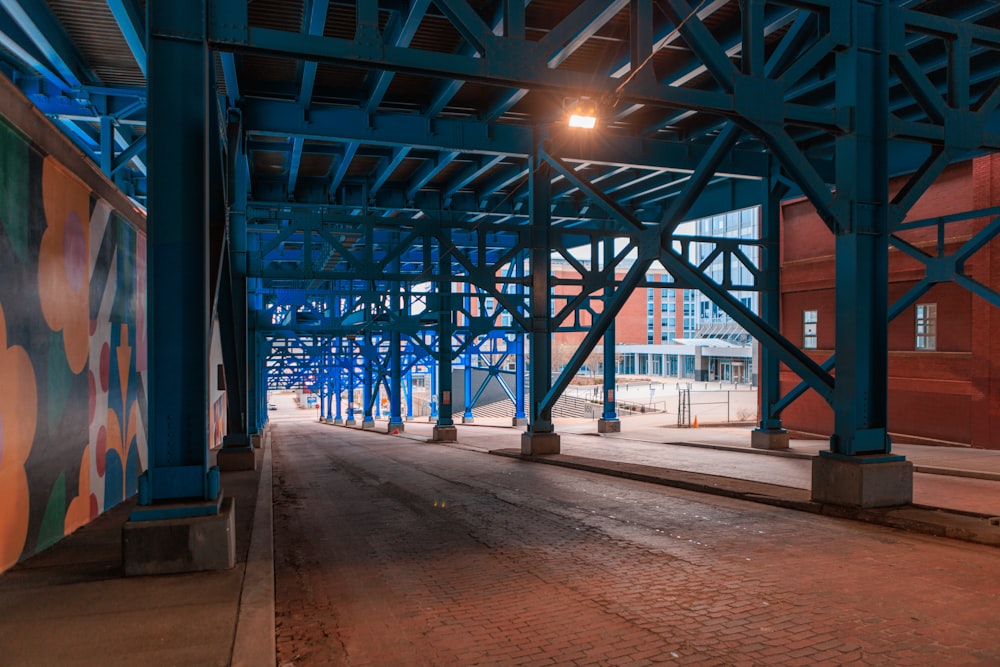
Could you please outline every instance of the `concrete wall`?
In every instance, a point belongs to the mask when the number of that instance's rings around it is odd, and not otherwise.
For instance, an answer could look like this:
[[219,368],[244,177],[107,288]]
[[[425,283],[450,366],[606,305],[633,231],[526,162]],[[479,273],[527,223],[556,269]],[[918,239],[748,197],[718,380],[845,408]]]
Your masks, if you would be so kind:
[[[1000,377],[1000,311],[952,282],[937,285],[918,302],[937,304],[937,350],[915,351],[915,307],[907,309],[889,325],[889,430],[900,440],[949,442],[1000,450],[1000,388],[993,380]],[[802,344],[802,310],[818,310],[818,349],[807,352],[820,363],[833,353],[835,342],[835,308],[833,238],[807,201],[788,202],[782,210],[782,330],[791,341]],[[1000,205],[1000,156],[993,155],[950,166],[919,200],[907,219],[916,220]],[[783,416],[786,428],[823,435],[832,432],[832,410],[811,390],[786,410]],[[896,250],[890,250],[890,303],[901,296],[925,274],[920,264]],[[994,258],[1000,247],[996,240],[971,258],[965,271],[981,283],[1000,290],[1000,261]],[[946,244],[951,254],[989,221],[982,218],[947,225]],[[901,234],[903,238],[933,255],[937,232],[934,226]],[[798,383],[798,377],[783,367],[782,388],[786,391]],[[891,189],[898,189],[903,182],[895,181]]]
[[143,216],[66,141],[5,79],[0,82],[0,571],[50,545],[136,492],[137,478],[146,465],[146,365],[145,241]]

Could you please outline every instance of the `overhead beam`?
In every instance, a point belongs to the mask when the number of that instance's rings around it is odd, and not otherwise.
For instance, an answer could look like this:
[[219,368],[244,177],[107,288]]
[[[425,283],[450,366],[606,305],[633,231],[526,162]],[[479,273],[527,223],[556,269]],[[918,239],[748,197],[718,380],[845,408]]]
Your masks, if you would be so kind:
[[0,0],[0,5],[40,51],[66,84],[74,88],[90,82],[93,78],[85,66],[75,46],[66,34],[43,0]]
[[133,0],[106,0],[108,6],[118,25],[119,29],[135,59],[136,63],[145,78],[147,72],[147,56],[145,38],[146,31],[144,18]]
[[[532,132],[530,127],[507,125],[489,125],[475,121],[455,119],[436,119],[429,123],[426,118],[408,114],[368,113],[363,110],[343,108],[318,108],[311,110],[308,120],[302,117],[301,110],[296,103],[264,100],[247,100],[244,109],[244,126],[249,134],[371,144],[490,155],[507,155],[526,158],[531,151]],[[612,134],[584,139],[560,128],[553,130],[553,144],[559,146],[562,159],[610,165],[628,165],[691,172],[707,148],[690,142],[649,140],[620,134]],[[737,148],[720,166],[720,176],[759,178],[767,175],[767,155],[758,151],[745,151]]]
[[[625,102],[704,111],[730,117],[738,116],[732,93],[668,86],[636,78],[623,87],[618,79],[611,76],[552,69],[547,64],[555,49],[565,44],[534,42],[497,36],[490,38],[491,58],[482,58],[399,47],[376,39],[363,42],[340,38],[310,35],[250,26],[246,17],[246,6],[233,0],[211,0],[212,9],[209,13],[210,44],[214,49],[252,52],[281,57],[291,57],[354,67],[381,69],[435,77],[448,77],[506,87],[547,90],[558,94],[599,98],[614,96]],[[787,121],[796,125],[834,130],[838,127],[836,109],[786,103],[784,110]],[[707,46],[705,56],[712,56],[718,76],[727,80],[717,52]]]

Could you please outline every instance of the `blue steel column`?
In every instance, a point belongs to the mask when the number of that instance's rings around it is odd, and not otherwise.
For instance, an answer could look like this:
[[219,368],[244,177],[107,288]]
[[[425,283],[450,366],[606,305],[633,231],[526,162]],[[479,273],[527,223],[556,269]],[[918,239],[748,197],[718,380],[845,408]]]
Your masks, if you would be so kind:
[[391,433],[395,431],[404,431],[402,416],[402,368],[401,335],[399,330],[394,328],[390,333],[390,342],[391,346],[390,357],[390,412],[387,430]]
[[888,219],[889,215],[887,148],[889,44],[886,0],[863,0],[854,4],[855,47],[837,54],[837,107],[854,110],[854,131],[836,139],[837,197],[844,207],[836,240],[836,343],[837,371],[834,395],[834,434],[831,439],[831,451],[840,454],[889,453],[890,445],[886,430],[887,404]]
[[524,455],[557,454],[560,448],[560,440],[552,424],[551,409],[540,410],[541,402],[552,386],[551,349],[551,254],[551,166],[542,158],[541,143],[530,158],[529,181],[531,286],[529,294],[530,306],[530,419],[528,429],[522,436],[521,450]]
[[[763,184],[766,189],[760,213],[760,266],[762,270],[762,285],[759,293],[761,318],[776,330],[780,330],[780,209],[781,199],[787,188],[774,178]],[[761,420],[759,426],[751,435],[751,447],[763,449],[787,449],[789,445],[789,435],[783,427],[780,415],[773,407],[781,400],[780,375],[780,365],[777,356],[764,345],[756,343],[759,350],[759,366],[758,370]]]
[[[262,427],[269,418],[266,409],[267,387],[264,366],[264,357],[261,353],[263,342],[257,331],[257,321],[263,306],[262,297],[258,290],[260,278],[247,278],[247,356],[247,390],[248,428],[251,434],[259,438]],[[247,234],[247,257],[260,252],[260,240],[257,234]]]
[[[343,362],[338,362],[333,375],[333,383],[332,387],[333,391],[332,399],[333,403],[333,424],[338,425],[343,425],[342,404],[343,380],[343,371],[340,365]],[[337,347],[338,353],[342,352],[342,345],[338,338]]]
[[[514,427],[527,425],[528,421],[525,411],[525,338],[524,332],[518,331],[513,342],[515,362],[515,415],[512,421]],[[514,272],[517,278],[524,278],[525,272],[525,262],[523,257],[517,256]],[[516,283],[515,292],[518,296],[523,296],[525,292],[524,284],[520,281]]]
[[[387,432],[391,433],[395,431],[402,432],[404,428],[402,417],[402,363],[401,334],[398,326],[394,326],[390,332],[389,338],[390,342],[390,390],[389,394],[390,410]],[[400,315],[409,312],[409,307],[403,303],[401,282],[393,281],[390,285],[390,289],[393,309]],[[401,269],[398,255],[391,264],[391,270],[397,274]],[[393,232],[393,243],[398,245],[400,241],[398,232]]]
[[437,370],[438,386],[437,393],[438,414],[432,437],[434,441],[454,442],[457,438],[457,430],[452,417],[452,334],[453,328],[451,302],[452,285],[450,280],[451,270],[451,260],[448,256],[440,258],[440,270],[442,277],[438,287],[440,304],[439,311],[438,351]]
[[[598,433],[620,432],[622,426],[616,411],[615,381],[616,377],[615,358],[616,333],[615,322],[611,321],[603,336],[603,411],[602,416],[598,423]],[[610,237],[604,240],[604,260],[605,264],[609,263],[614,254],[614,239]],[[605,287],[604,302],[606,307],[615,294],[612,286]]]
[[240,398],[242,403],[239,407],[241,415],[240,433],[251,435],[252,424],[249,420],[249,404],[254,400],[250,393],[249,366],[251,359],[248,348],[247,249],[246,207],[248,183],[247,160],[240,122],[231,122],[228,142],[231,155],[229,162],[231,192],[229,214],[229,238],[232,272],[232,283],[234,307],[236,316],[237,372],[241,385]]
[[474,415],[472,411],[473,390],[472,387],[472,354],[470,346],[463,355],[464,362],[463,383],[464,392],[463,390],[464,410],[462,420],[463,423],[474,423]]
[[354,353],[354,341],[348,337],[348,351],[345,361],[348,369],[347,382],[347,408],[345,425],[350,426],[356,425],[354,410],[355,377],[356,365]]
[[430,385],[429,417],[429,421],[437,422],[438,414],[438,396],[437,387],[438,369],[439,365],[436,360],[431,360],[429,365]]
[[362,429],[374,429],[374,420],[372,412],[373,404],[373,393],[377,391],[377,387],[373,387],[373,371],[371,355],[372,345],[372,337],[370,332],[366,332],[364,336],[365,343],[362,350],[363,359],[362,394],[363,406]]
[[413,369],[412,366],[407,370],[405,377],[406,395],[406,409],[405,420],[409,421],[413,419]]
[[204,37],[205,3],[155,0],[148,5],[149,90],[147,155],[149,160],[148,220],[149,394],[149,466],[140,479],[139,509],[132,514],[141,519],[143,508],[161,502],[184,500],[198,504],[176,510],[175,517],[218,512],[215,501],[220,495],[218,470],[209,467],[208,434],[209,331],[208,156],[207,123],[216,121],[210,117],[209,65],[210,55]]
[[858,0],[850,5],[852,46],[836,55],[837,107],[851,113],[852,129],[836,139],[836,188],[838,223],[836,230],[836,348],[837,370],[833,395],[834,427],[829,450],[812,460],[812,498],[817,501],[873,507],[906,504],[912,500],[912,465],[900,456],[892,456],[887,427],[888,240],[889,236],[888,156],[889,0]]

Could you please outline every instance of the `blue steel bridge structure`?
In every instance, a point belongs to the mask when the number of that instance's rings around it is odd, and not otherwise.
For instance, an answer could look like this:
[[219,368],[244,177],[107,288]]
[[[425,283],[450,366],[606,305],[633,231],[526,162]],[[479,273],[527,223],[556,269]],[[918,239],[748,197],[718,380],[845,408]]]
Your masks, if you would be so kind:
[[[452,366],[473,355],[514,359],[519,375],[509,392],[525,419],[524,452],[558,452],[551,408],[590,353],[614,354],[615,317],[635,289],[647,286],[700,289],[760,342],[761,433],[781,433],[781,411],[809,388],[830,403],[835,416],[829,456],[863,466],[895,461],[887,431],[887,323],[938,282],[954,281],[997,306],[998,294],[965,274],[965,262],[1000,231],[999,210],[969,211],[944,219],[910,221],[908,211],[948,164],[1000,149],[1000,3],[983,0],[0,0],[0,69],[134,200],[148,210],[149,402],[150,465],[139,490],[142,506],[210,499],[219,493],[207,450],[208,346],[214,317],[220,325],[228,401],[228,447],[242,447],[266,425],[266,389],[316,384],[330,413],[330,397],[363,387],[367,419],[378,385],[390,395],[390,428],[400,424],[404,376],[416,366],[434,369],[438,412],[436,438],[453,439]],[[779,331],[779,209],[782,199],[804,196],[814,205],[836,244],[836,353],[819,364]],[[761,207],[759,239],[728,239],[680,234],[682,221],[751,206]],[[887,295],[890,245],[920,261],[926,271],[914,288],[891,304]],[[955,252],[945,251],[945,228],[954,221],[985,216],[993,221]],[[552,371],[552,336],[563,331],[583,332],[583,342],[561,373]],[[597,112],[595,129],[569,128],[565,116],[580,104]],[[919,249],[906,240],[907,231],[938,228],[937,248]],[[802,385],[782,394],[778,381],[779,363],[798,374]],[[759,293],[759,314],[729,295],[734,289]],[[721,259],[726,267],[747,267],[712,280],[706,267]],[[616,421],[613,393],[605,392],[604,421]],[[606,391],[614,388],[614,363],[604,363]],[[651,269],[662,269],[669,278],[650,284]],[[553,257],[572,268],[554,277]],[[905,178],[890,196],[889,180]]]

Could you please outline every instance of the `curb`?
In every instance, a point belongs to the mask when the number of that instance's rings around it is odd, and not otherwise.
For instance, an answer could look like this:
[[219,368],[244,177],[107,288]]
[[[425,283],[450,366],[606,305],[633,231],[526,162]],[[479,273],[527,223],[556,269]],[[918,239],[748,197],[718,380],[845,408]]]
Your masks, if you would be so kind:
[[230,664],[235,667],[274,667],[276,651],[275,630],[272,496],[272,456],[270,432],[263,443],[263,454],[252,531],[240,597],[234,640]]
[[1000,547],[1000,527],[992,523],[990,515],[955,511],[918,505],[884,508],[871,508],[845,507],[812,501],[807,490],[733,478],[633,464],[624,464],[564,455],[535,456],[522,454],[516,449],[489,450],[489,454],[522,460],[527,462],[548,464],[600,474],[759,503],[838,518],[850,519],[897,529],[991,546]]

